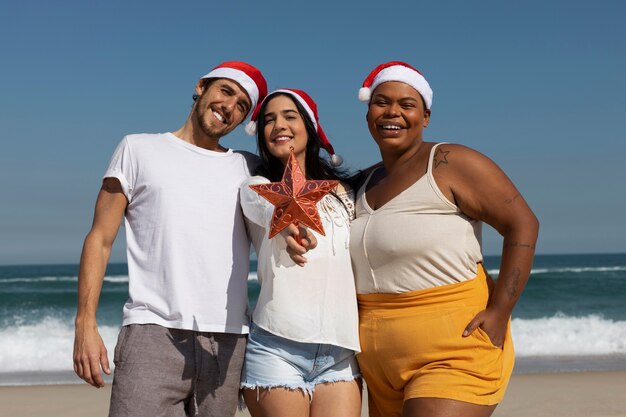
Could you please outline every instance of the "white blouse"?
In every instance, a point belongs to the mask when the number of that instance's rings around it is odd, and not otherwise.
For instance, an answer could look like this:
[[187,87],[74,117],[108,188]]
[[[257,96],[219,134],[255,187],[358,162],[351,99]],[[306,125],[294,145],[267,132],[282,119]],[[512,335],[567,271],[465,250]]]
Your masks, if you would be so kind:
[[354,194],[352,190],[338,194],[341,202],[333,195],[326,195],[317,205],[326,236],[313,232],[318,242],[317,247],[306,254],[307,262],[304,267],[297,266],[286,252],[286,241],[280,235],[268,240],[270,223],[274,210],[274,206],[250,188],[249,185],[270,183],[267,178],[256,176],[244,181],[240,189],[241,204],[249,234],[258,257],[258,277],[261,288],[259,298],[253,313],[253,323],[272,333],[298,342],[331,344],[359,352],[358,316],[354,278],[351,265],[349,249],[349,225],[354,213]]

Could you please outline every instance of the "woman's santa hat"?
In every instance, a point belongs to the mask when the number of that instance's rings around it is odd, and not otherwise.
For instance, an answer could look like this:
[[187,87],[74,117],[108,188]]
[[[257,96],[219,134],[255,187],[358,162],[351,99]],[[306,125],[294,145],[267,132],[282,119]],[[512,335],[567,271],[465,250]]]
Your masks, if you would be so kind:
[[[272,96],[277,93],[284,93],[296,99],[301,106],[305,109],[309,118],[312,122],[321,141],[322,146],[330,155],[330,162],[333,167],[339,167],[343,162],[342,157],[336,154],[333,147],[327,137],[319,123],[319,120],[317,106],[313,99],[305,92],[301,90],[284,88],[276,90],[268,94],[266,98]],[[251,120],[247,125],[245,129],[248,134],[252,136],[256,134],[257,130],[257,120],[260,107],[266,99],[264,99],[252,115]]]
[[225,78],[237,82],[246,92],[251,101],[251,106],[248,114],[257,112],[261,103],[267,94],[267,83],[261,72],[255,67],[242,61],[227,61],[217,66],[207,74],[200,79],[217,78]]
[[426,108],[430,110],[432,104],[433,92],[425,77],[416,69],[406,63],[398,61],[392,61],[377,66],[367,77],[364,81],[358,95],[360,101],[367,102],[370,100],[372,92],[382,83],[392,81],[402,82],[409,85],[419,92],[425,102]]

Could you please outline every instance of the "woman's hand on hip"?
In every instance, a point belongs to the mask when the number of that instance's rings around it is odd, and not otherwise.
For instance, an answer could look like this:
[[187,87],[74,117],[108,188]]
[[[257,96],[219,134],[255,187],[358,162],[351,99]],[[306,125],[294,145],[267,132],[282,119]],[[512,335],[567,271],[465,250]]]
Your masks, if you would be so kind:
[[485,332],[490,339],[493,345],[501,348],[503,345],[507,330],[509,315],[500,312],[488,307],[488,308],[479,312],[470,322],[465,329],[462,336],[466,337],[470,335],[479,327]]

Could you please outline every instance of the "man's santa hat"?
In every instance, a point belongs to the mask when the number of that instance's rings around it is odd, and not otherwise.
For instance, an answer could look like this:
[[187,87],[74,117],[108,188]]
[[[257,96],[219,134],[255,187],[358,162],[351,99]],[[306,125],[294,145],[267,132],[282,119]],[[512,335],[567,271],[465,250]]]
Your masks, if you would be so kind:
[[367,102],[370,100],[372,92],[382,83],[392,81],[402,82],[409,85],[419,92],[425,102],[426,108],[430,110],[432,104],[433,92],[425,77],[416,69],[406,63],[398,61],[392,61],[377,66],[365,79],[358,95],[360,101]]
[[267,99],[275,94],[280,93],[286,94],[294,98],[305,110],[309,118],[312,122],[321,141],[322,146],[330,155],[331,166],[336,167],[341,165],[343,161],[342,157],[336,154],[332,145],[323,130],[319,122],[317,106],[313,99],[305,92],[301,90],[284,88],[273,91],[262,101],[256,110],[252,115],[251,120],[247,125],[245,129],[248,134],[252,136],[256,134],[257,130],[257,120],[260,107]]
[[267,83],[261,72],[255,67],[247,63],[240,61],[227,61],[217,66],[207,74],[200,79],[217,78],[225,78],[237,82],[246,92],[251,101],[251,107],[248,114],[254,114],[267,94]]

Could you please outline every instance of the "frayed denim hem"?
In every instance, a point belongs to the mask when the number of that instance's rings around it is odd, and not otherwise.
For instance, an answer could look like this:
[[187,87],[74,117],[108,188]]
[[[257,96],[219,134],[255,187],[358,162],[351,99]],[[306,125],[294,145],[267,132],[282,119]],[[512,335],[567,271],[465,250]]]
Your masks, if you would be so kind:
[[256,390],[257,397],[257,401],[259,401],[260,391],[261,389],[272,390],[270,389],[281,388],[286,389],[291,391],[295,391],[302,390],[302,392],[309,396],[311,402],[315,386],[314,384],[307,383],[303,386],[300,384],[262,384],[260,383],[256,384],[242,383],[240,387],[243,389],[249,389]]
[[[257,398],[258,402],[260,398],[260,389],[264,389],[269,390],[277,388],[281,388],[293,391],[302,390],[303,393],[307,394],[309,398],[309,402],[312,402],[316,385],[329,384],[359,380],[362,378],[360,374],[349,377],[339,378],[322,379],[314,383],[305,383],[303,387],[302,384],[263,384],[259,383],[255,384],[247,383],[240,383],[240,390],[247,389],[256,390]],[[243,395],[240,396],[240,409],[245,402],[243,400]]]
[[324,379],[320,379],[320,381],[317,381],[316,385],[332,383],[347,382],[349,382],[362,379],[362,376],[359,374],[348,377],[338,378]]

